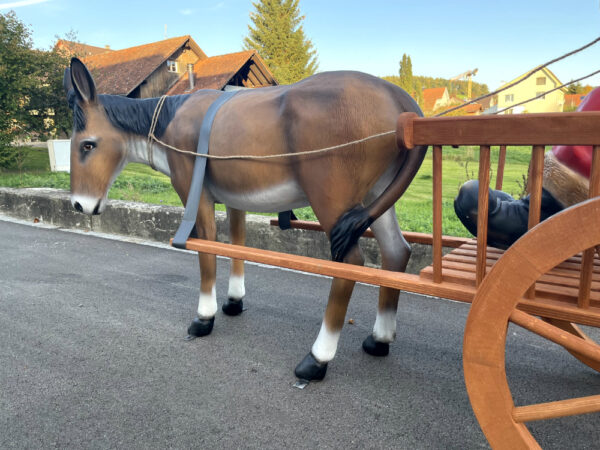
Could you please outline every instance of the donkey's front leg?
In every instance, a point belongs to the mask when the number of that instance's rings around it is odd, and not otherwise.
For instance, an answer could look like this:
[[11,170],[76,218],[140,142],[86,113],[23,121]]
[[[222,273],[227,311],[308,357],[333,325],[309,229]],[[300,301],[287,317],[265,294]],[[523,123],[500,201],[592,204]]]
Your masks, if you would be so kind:
[[[244,273],[244,260],[232,259],[231,263],[228,293],[228,299],[222,306],[222,310],[226,315],[235,316],[241,314],[243,310],[243,298],[245,294]],[[245,212],[227,207],[227,213],[229,218],[230,234],[231,243],[235,245],[245,245]]]
[[[197,315],[188,329],[188,338],[200,337],[210,334],[213,328],[215,315],[217,310],[216,289],[216,256],[207,254],[199,253],[200,271],[201,280],[200,287],[200,292]],[[214,214],[214,202],[203,192],[200,202],[198,216],[196,223],[196,228],[199,239],[216,240],[216,226]]]
[[[334,278],[332,284],[329,298],[321,328],[317,338],[308,354],[295,369],[295,375],[300,379],[309,381],[313,380],[318,381],[325,377],[328,362],[332,360],[336,352],[341,331],[344,323],[348,305],[355,283],[352,281]],[[348,263],[362,265],[364,260],[357,244],[343,260]]]

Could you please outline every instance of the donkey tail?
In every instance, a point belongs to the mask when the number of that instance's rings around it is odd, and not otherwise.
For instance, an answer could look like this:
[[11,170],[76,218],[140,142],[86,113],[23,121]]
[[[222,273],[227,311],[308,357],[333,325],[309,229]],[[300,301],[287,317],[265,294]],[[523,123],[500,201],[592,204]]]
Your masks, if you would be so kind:
[[404,193],[412,181],[421,165],[427,150],[427,146],[418,146],[409,150],[406,158],[392,182],[379,197],[366,207],[357,205],[343,214],[338,220],[331,231],[330,236],[332,260],[341,262],[362,235],[373,222],[393,205]]

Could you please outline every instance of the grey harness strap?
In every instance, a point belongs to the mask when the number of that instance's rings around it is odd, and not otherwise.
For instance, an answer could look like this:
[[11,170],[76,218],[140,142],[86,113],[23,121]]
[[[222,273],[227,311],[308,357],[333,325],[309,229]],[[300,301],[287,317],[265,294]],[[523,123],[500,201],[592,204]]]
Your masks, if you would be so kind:
[[[205,173],[206,165],[206,158],[200,156],[196,157],[190,188],[182,221],[173,239],[172,245],[177,248],[185,249],[187,239],[191,235],[196,237],[195,226]],[[209,150],[209,144],[212,125],[215,117],[221,106],[234,96],[239,91],[227,91],[222,94],[210,105],[204,118],[201,126],[196,153],[200,155],[207,155]]]

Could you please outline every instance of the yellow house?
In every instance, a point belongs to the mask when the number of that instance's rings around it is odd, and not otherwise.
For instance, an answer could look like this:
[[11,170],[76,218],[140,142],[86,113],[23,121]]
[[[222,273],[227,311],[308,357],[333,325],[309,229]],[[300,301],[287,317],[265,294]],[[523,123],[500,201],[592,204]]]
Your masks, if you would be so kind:
[[[554,74],[547,68],[543,68],[536,72],[525,80],[506,90],[499,93],[497,108],[498,111],[534,97],[542,93],[558,87],[562,84]],[[553,112],[563,112],[564,96],[566,92],[566,88],[561,88],[542,97],[506,111],[502,114],[532,113]],[[505,86],[524,78],[525,74],[504,85]]]

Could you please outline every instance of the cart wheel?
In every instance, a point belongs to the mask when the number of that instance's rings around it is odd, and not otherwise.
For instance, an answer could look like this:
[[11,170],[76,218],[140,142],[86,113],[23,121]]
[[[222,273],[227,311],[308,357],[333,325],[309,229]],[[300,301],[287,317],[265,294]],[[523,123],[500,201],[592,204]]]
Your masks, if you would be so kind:
[[[589,361],[588,365],[595,368],[600,364],[600,347],[594,343],[577,336],[570,330],[566,331],[559,325],[545,322],[516,308],[519,301],[530,286],[543,274],[567,258],[600,243],[600,227],[596,226],[600,219],[600,197],[570,208],[539,224],[513,245],[497,262],[478,289],[466,323],[463,351],[465,382],[473,410],[486,437],[493,448],[517,449],[522,448],[541,448],[523,423],[531,421],[600,411],[600,395],[527,406],[515,407],[506,377],[505,366],[505,353],[507,328],[510,321],[560,345]],[[587,230],[581,233],[572,230]]]

